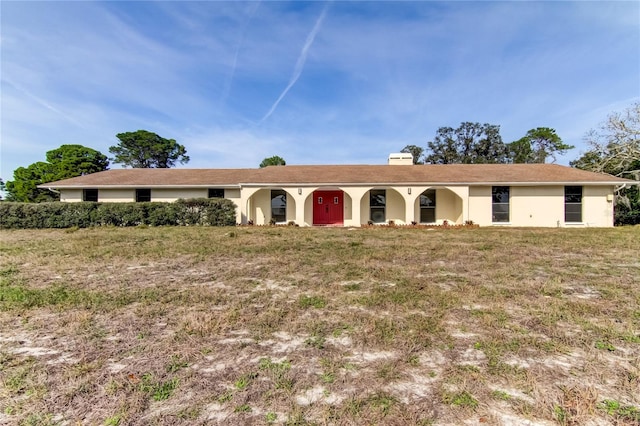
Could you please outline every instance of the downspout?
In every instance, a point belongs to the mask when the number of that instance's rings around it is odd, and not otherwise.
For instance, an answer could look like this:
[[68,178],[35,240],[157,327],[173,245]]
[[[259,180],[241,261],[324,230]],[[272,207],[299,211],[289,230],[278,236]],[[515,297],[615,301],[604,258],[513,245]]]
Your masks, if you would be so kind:
[[60,191],[53,189],[49,187],[47,189],[55,194],[57,194],[58,201],[62,201],[61,199],[61,195]]

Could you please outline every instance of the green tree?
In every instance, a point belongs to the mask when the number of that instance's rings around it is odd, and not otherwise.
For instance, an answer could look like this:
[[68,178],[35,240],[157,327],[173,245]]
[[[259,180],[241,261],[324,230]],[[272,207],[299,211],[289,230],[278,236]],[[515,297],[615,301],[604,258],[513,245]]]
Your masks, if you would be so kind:
[[190,159],[186,154],[186,150],[184,146],[179,144],[173,139],[166,139],[154,133],[144,130],[139,130],[135,132],[118,133],[116,136],[120,141],[118,145],[109,147],[109,152],[115,156],[111,159],[116,163],[135,168],[169,168],[174,166],[178,160],[181,164],[187,163]]
[[58,200],[60,198],[55,193],[45,190],[37,188],[38,185],[56,180],[53,173],[51,164],[44,162],[37,162],[25,167],[18,167],[14,172],[14,180],[6,183],[7,201],[26,202],[45,202]]
[[282,166],[286,165],[286,161],[281,157],[276,155],[271,157],[266,158],[260,163],[259,167],[262,168],[270,166]]
[[109,163],[107,157],[98,151],[84,146],[70,144],[72,145],[63,145],[46,153],[47,162],[37,162],[25,167],[20,167],[14,171],[14,180],[6,183],[7,200],[23,202],[39,202],[54,201],[59,199],[58,195],[50,191],[37,188],[38,185],[54,181],[92,173],[108,169]]
[[638,185],[625,185],[617,190],[615,217],[616,224],[640,224],[640,219],[640,103],[635,103],[623,112],[613,112],[599,128],[590,130],[584,138],[590,148],[578,159],[569,164],[574,167],[591,171],[605,173],[638,181]]
[[109,166],[109,161],[107,156],[96,150],[77,144],[68,144],[47,152],[46,157],[47,162],[52,165],[53,179],[58,180],[65,179],[71,177],[79,176],[107,170]]
[[508,159],[507,147],[503,142],[497,125],[463,122],[458,128],[444,127],[439,128],[433,141],[428,141],[428,151],[425,157],[425,163],[436,164],[452,164],[459,163],[466,164],[489,163],[505,163]]
[[423,164],[422,157],[423,157],[424,149],[415,145],[407,145],[400,151],[403,153],[410,153],[413,157],[413,164]]
[[6,186],[4,181],[1,177],[0,179],[0,200],[2,200],[4,191],[6,190]]
[[556,160],[556,154],[565,154],[567,150],[575,148],[573,146],[564,144],[554,129],[545,127],[539,127],[534,129],[529,130],[524,137],[507,145],[510,159],[513,163],[545,163],[548,157],[552,157],[554,163]]

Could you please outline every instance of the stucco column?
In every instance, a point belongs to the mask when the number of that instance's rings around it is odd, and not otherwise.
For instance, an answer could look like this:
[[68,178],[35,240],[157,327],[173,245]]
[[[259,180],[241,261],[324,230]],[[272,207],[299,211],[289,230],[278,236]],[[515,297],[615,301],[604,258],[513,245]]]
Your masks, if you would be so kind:
[[295,219],[295,223],[300,226],[306,226],[310,224],[305,223],[305,204],[306,198],[308,194],[305,194],[305,189],[302,189],[302,194],[298,194],[297,190],[295,190],[294,197],[296,205]]
[[[403,195],[405,202],[405,224],[411,224],[411,222],[415,221],[417,222],[414,215],[415,215],[414,203],[417,195],[413,194],[405,194]],[[404,191],[407,192],[409,191]]]
[[352,207],[351,205],[352,213],[352,226],[361,226],[361,196],[355,195],[350,195],[352,202]]
[[351,199],[351,220],[348,224],[345,220],[345,226],[354,226],[358,227],[362,225],[361,214],[361,201],[363,196],[368,192],[370,188],[365,188],[359,187],[355,188],[351,187],[341,187],[340,189],[344,191]]

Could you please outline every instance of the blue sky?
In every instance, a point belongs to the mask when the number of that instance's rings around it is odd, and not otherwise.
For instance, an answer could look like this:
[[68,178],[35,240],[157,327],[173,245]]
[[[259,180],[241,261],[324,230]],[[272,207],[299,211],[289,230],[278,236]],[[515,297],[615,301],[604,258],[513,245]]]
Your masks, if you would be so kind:
[[11,181],[14,169],[44,160],[46,152],[63,144],[81,144],[108,154],[108,147],[117,144],[116,133],[146,129],[184,144],[192,161],[183,167],[257,167],[263,158],[279,154],[290,164],[384,164],[388,155],[409,144],[425,147],[441,126],[457,127],[463,121],[499,124],[504,142],[516,140],[535,127],[554,127],[565,142],[578,147],[558,160],[564,165],[584,151],[583,135],[604,120],[610,112],[622,110],[640,99],[640,2],[267,2],[166,1],[162,2],[1,2],[1,116],[0,177]]

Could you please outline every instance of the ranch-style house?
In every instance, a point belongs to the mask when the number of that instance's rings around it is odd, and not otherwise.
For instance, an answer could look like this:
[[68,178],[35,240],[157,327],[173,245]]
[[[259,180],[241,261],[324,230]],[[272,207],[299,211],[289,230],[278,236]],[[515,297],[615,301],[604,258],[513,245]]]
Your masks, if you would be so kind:
[[410,154],[391,154],[387,165],[312,165],[272,166],[260,169],[115,169],[44,184],[38,187],[58,191],[62,202],[149,202],[170,202],[182,198],[223,197],[233,201],[237,207],[237,224],[293,223],[303,226],[358,226],[369,223],[422,224],[463,224],[470,221],[481,226],[548,227],[612,227],[614,215],[614,191],[620,186],[638,183],[629,180],[554,164],[475,164],[413,165]]

